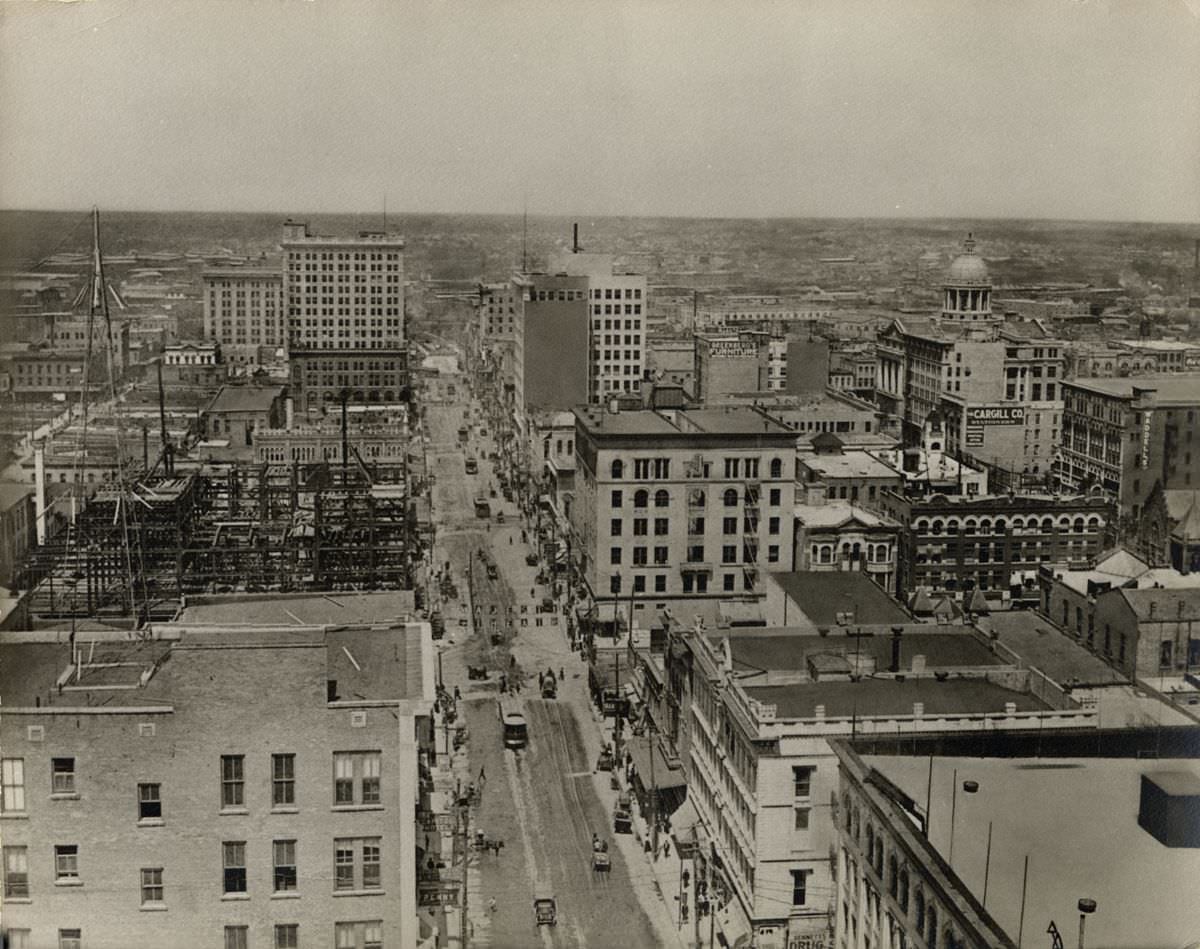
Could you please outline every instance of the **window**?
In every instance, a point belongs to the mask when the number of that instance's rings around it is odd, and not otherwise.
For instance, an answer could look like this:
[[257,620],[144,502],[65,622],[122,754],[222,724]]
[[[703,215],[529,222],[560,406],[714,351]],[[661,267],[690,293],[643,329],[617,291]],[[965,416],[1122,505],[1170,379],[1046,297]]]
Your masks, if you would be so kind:
[[649,493],[645,490],[639,490],[635,492],[633,502],[635,509],[640,509],[648,507]]
[[340,838],[335,840],[335,890],[357,890],[378,889],[381,885],[381,837],[370,838]]
[[247,883],[245,861],[245,842],[224,842],[222,846],[223,852],[223,892],[228,894],[247,892]]
[[272,802],[274,806],[295,805],[295,754],[272,754]]
[[800,766],[792,768],[793,774],[793,788],[795,797],[809,797],[811,794],[811,784],[814,767],[808,767]]
[[612,519],[610,529],[611,536],[621,536],[622,532],[622,523],[621,519]]
[[728,564],[731,563],[736,563],[736,545],[726,545],[722,547],[722,563]]
[[376,920],[363,922],[340,922],[335,924],[335,943],[336,949],[382,949],[382,921]]
[[160,789],[160,784],[155,783],[138,784],[138,814],[139,820],[161,819],[162,815],[162,809]]
[[655,507],[661,508],[669,506],[669,495],[667,491],[659,489],[661,490],[656,491],[654,501]]
[[619,574],[613,574],[610,578],[610,592],[618,595],[621,591],[621,578]]
[[669,534],[669,518],[654,518],[654,534],[657,536],[665,536]]
[[81,929],[76,928],[72,929],[58,929],[58,949],[81,949],[82,945],[82,936]]
[[244,755],[221,756],[222,795],[221,802],[223,808],[238,807],[244,806]]
[[769,527],[768,528],[769,534],[774,535],[778,535],[780,532],[780,517],[770,517],[768,523]]
[[806,905],[806,896],[807,880],[810,870],[791,870],[792,882],[792,906],[802,906]]
[[29,898],[29,892],[27,846],[4,846],[3,851],[3,866],[4,882],[3,893],[5,898]]
[[224,949],[248,949],[248,926],[224,926]]
[[614,565],[619,565],[622,561],[622,548],[618,547],[612,547],[610,550],[610,563]]
[[25,810],[23,758],[5,758],[0,760],[0,813],[9,812],[19,812]]
[[621,490],[613,490],[611,494],[611,506],[614,508],[618,508],[622,506],[623,502],[623,494]]
[[381,753],[377,751],[371,752],[343,752],[334,754],[335,788],[334,806],[367,805],[375,805],[381,803]]
[[723,519],[722,532],[726,535],[737,534],[737,517],[727,517]]
[[636,536],[647,536],[648,522],[646,518],[635,518],[633,522],[633,534]]
[[296,840],[275,840],[273,844],[274,892],[294,891],[297,887]]
[[809,827],[810,809],[806,807],[798,807],[794,809],[794,830],[807,830]]
[[655,592],[666,592],[666,579],[665,575],[655,575],[655,582],[654,586]]
[[773,488],[769,492],[769,505],[776,506],[781,504],[781,489]]
[[11,928],[7,930],[7,945],[8,949],[31,949],[31,929],[17,929]]
[[[622,461],[618,459],[613,461],[611,465],[611,477],[615,480],[619,480],[623,478],[623,474],[624,466]],[[620,493],[618,492],[614,492],[614,496]]]
[[668,563],[669,547],[665,546],[656,546],[654,549],[654,563],[657,565],[662,565]]
[[1160,666],[1165,668],[1172,666],[1173,648],[1174,642],[1167,640],[1160,643]]
[[634,578],[634,586],[633,588],[635,593],[641,593],[645,592],[645,576],[641,575],[636,575]]
[[730,488],[723,493],[723,502],[725,506],[730,507],[736,506],[738,502],[738,495],[736,489]]
[[55,859],[55,875],[56,881],[75,881],[79,880],[78,855],[78,845],[56,845],[54,849]]
[[71,757],[51,758],[52,782],[52,794],[75,794],[75,759]]
[[298,949],[299,944],[298,935],[298,924],[276,924],[274,928],[274,945],[275,949]]
[[141,905],[160,904],[164,901],[163,882],[163,868],[141,868]]
[[[776,479],[782,477],[782,460],[778,458],[773,458],[770,463],[770,479]],[[772,503],[778,503],[778,500],[772,500]]]
[[773,563],[778,563],[780,558],[780,549],[779,545],[768,545],[768,562]]

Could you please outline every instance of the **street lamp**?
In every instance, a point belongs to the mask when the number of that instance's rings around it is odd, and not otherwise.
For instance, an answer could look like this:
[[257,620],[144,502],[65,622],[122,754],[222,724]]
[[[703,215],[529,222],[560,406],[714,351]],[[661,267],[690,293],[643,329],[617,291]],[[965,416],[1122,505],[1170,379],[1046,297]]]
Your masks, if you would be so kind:
[[1079,926],[1078,949],[1084,949],[1085,941],[1085,925],[1087,916],[1095,912],[1097,908],[1097,904],[1094,899],[1086,898],[1082,898],[1078,900],[1077,906],[1080,914],[1079,921]]

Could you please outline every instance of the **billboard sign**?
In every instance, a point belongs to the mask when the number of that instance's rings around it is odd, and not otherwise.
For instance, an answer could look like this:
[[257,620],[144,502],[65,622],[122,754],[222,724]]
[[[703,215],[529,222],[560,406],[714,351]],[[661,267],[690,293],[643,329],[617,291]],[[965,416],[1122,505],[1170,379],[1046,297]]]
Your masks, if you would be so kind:
[[967,425],[973,427],[999,425],[1023,425],[1025,418],[1025,408],[1021,406],[1009,405],[1000,406],[975,406],[966,408],[966,419]]

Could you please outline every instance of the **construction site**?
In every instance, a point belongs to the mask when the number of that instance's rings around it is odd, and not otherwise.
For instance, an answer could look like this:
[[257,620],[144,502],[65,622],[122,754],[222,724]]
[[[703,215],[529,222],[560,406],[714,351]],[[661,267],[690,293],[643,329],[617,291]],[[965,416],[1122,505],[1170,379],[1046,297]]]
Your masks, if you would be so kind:
[[349,463],[234,464],[185,472],[157,473],[101,484],[55,535],[35,550],[26,565],[23,584],[31,624],[43,625],[83,619],[130,628],[173,618],[190,594],[378,590],[412,590],[424,543],[410,507],[404,462],[366,465],[356,457]]

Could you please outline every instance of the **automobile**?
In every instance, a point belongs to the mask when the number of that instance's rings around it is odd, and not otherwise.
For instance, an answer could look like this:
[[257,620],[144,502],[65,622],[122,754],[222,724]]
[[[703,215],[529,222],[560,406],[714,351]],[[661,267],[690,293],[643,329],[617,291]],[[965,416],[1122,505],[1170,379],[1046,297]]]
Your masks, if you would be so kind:
[[475,458],[471,457],[466,459],[465,464],[465,470],[467,474],[478,474],[478,464]]
[[526,564],[530,566],[536,566],[539,562],[536,553],[531,552],[525,555],[525,560]]
[[486,568],[486,572],[489,579],[497,579],[498,573],[495,563],[489,562]]
[[557,921],[556,902],[553,896],[545,886],[538,886],[535,890],[535,898],[533,902],[536,926],[546,925],[555,926]]
[[498,524],[505,524],[505,516],[502,512],[498,512],[496,516],[496,520]]

